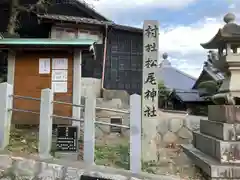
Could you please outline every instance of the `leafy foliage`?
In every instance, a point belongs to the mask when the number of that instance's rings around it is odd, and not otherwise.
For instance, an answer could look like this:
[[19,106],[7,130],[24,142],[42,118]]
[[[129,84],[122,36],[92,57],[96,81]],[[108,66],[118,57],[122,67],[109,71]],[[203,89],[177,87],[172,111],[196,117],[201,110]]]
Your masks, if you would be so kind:
[[22,12],[32,13],[36,13],[40,11],[38,10],[46,10],[46,6],[47,8],[50,4],[49,0],[39,0],[34,4],[21,5],[19,0],[8,0],[9,4],[11,5],[10,10],[10,15],[8,24],[7,31],[9,34],[14,35],[16,34],[16,30],[21,26],[20,22],[18,20],[19,14]]
[[164,82],[163,81],[159,81],[158,86],[159,96],[162,97],[167,97],[169,95],[169,91],[164,84]]
[[128,169],[130,168],[130,163],[129,165],[130,160],[129,153],[129,146],[127,145],[119,145],[115,146],[96,146],[95,151],[95,158],[96,164],[108,166],[112,165],[119,168]]
[[158,89],[159,95],[158,93],[159,99],[159,106],[161,109],[164,105],[169,96],[171,91],[170,90],[165,87],[167,86],[165,86],[163,81],[159,81],[158,85]]
[[[95,151],[95,163],[99,165],[112,166],[123,169],[128,170],[130,169],[130,158],[129,149],[130,149],[129,145],[126,144],[126,145],[108,146],[96,146]],[[150,173],[155,174],[154,168],[156,168],[157,164],[156,162],[142,162],[142,167],[143,171]]]
[[220,84],[215,81],[211,80],[207,81],[201,82],[198,86],[199,91],[200,89],[200,95],[205,96],[211,96],[217,93],[219,88],[220,88]]

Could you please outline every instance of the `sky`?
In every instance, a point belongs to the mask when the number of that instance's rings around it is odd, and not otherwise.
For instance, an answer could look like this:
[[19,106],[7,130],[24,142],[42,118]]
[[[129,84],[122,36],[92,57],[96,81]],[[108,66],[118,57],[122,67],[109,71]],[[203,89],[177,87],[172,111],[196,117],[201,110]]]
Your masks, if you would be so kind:
[[138,27],[142,27],[143,21],[146,20],[158,20],[160,24],[159,49],[161,55],[164,51],[168,53],[171,64],[175,67],[195,77],[198,77],[203,67],[203,63],[207,57],[207,50],[204,50],[199,44],[207,42],[217,33],[218,29],[224,26],[223,18],[226,13],[230,12],[236,14],[236,23],[240,18],[240,4],[240,0],[88,0],[87,2],[93,6],[96,10],[109,19],[114,21],[116,23]]

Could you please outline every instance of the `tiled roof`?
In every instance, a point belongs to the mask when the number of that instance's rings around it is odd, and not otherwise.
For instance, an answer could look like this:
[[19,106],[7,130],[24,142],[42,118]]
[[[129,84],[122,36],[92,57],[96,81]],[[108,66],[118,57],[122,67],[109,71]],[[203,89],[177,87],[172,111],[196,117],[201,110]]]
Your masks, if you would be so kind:
[[210,65],[206,65],[208,66],[204,66],[203,69],[205,71],[211,76],[214,80],[219,81],[223,80],[224,78],[223,74],[217,70],[212,66]]
[[114,23],[110,21],[102,21],[94,19],[82,17],[68,16],[64,15],[48,14],[44,14],[42,15],[38,14],[37,16],[40,18],[54,20],[63,21],[79,23],[93,24],[100,25],[111,25]]
[[199,88],[198,87],[199,83],[203,81],[203,77],[207,74],[211,79],[212,80],[216,81],[217,82],[222,82],[223,79],[224,81],[224,77],[223,73],[222,73],[218,70],[215,68],[214,67],[211,62],[206,61],[204,64],[203,69],[195,84],[193,85],[193,89]]
[[195,102],[206,101],[201,97],[200,96],[198,91],[190,90],[192,91],[176,91],[175,94],[177,96],[182,100],[180,101],[187,102]]
[[[74,6],[78,9],[98,18],[99,19],[105,20],[108,21],[108,18],[107,18],[100,13],[95,10],[93,6],[89,3],[86,3],[89,1],[85,0],[51,0],[50,6],[58,5],[59,4],[69,4]],[[24,6],[28,6],[29,5],[29,1],[32,3],[30,4],[36,4],[37,2],[37,0],[24,0],[20,0],[20,4]],[[3,4],[11,2],[12,1],[6,0],[0,0],[0,5],[2,6]]]
[[111,26],[118,29],[142,33],[142,29],[128,26],[122,25],[117,24],[112,21],[102,21],[94,19],[82,17],[68,16],[63,15],[49,14],[37,14],[38,18],[51,20],[67,22],[78,23],[90,24],[101,25],[105,26],[106,25]]
[[62,0],[62,2],[68,3],[72,4],[81,9],[82,6],[89,11],[90,11],[95,14],[96,14],[102,18],[103,19],[107,21],[108,21],[108,19],[98,12],[89,4],[84,0]]
[[183,90],[188,90],[192,89],[193,85],[195,84],[196,80],[195,78],[181,71],[176,68],[175,68],[170,65],[166,65],[168,66],[161,66],[158,71],[157,74],[157,78],[163,82],[166,87],[170,89]]

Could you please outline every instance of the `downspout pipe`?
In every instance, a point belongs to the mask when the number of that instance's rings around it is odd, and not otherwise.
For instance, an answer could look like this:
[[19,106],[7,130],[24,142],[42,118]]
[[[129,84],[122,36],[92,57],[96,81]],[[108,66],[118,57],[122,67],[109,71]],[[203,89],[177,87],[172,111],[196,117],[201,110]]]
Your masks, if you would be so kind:
[[102,73],[101,82],[101,89],[104,89],[104,85],[105,75],[105,68],[106,62],[107,48],[107,42],[108,38],[107,40],[108,32],[108,26],[106,23],[105,27],[105,31],[104,46],[103,61]]

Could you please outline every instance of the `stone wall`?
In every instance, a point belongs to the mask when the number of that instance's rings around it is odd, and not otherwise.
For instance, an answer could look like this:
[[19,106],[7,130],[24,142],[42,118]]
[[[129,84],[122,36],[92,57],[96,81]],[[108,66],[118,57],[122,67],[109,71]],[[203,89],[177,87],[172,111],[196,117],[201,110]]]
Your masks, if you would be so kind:
[[[190,143],[192,139],[192,135],[191,130],[198,130],[201,117],[203,119],[207,117],[188,115],[186,113],[175,111],[170,112],[168,111],[163,111],[159,110],[159,120],[157,128],[158,132],[157,143],[163,144],[161,146],[166,146],[170,144],[175,144]],[[106,108],[110,108],[122,110],[126,109],[129,110],[129,99],[130,97],[126,91],[114,90],[103,90],[103,98],[100,98],[101,80],[92,78],[82,78],[82,82],[83,90],[82,92],[84,96],[88,88],[94,89],[97,97],[97,103],[96,103],[98,107]],[[98,110],[96,113],[96,120],[110,123],[110,117],[122,117],[123,121],[123,125],[129,125],[129,114],[120,113],[112,112],[104,110]],[[102,125],[96,125],[96,137],[102,137],[110,134],[110,126]],[[130,131],[122,129],[123,131],[122,135],[127,136]]]
[[96,97],[100,97],[101,91],[101,81],[100,79],[90,78],[81,78],[82,82],[81,81],[82,89],[82,96],[86,96],[86,92],[88,88],[89,90],[89,88],[94,90]]
[[[97,98],[96,101],[96,105],[97,107],[106,108],[129,111],[129,102],[130,98],[129,94],[125,91],[117,90],[103,90],[103,98]],[[100,121],[109,123],[111,122],[111,118],[115,117],[116,118],[121,118],[122,120],[122,125],[124,125],[129,126],[130,122],[130,115],[125,113],[116,112],[105,110],[97,110],[96,113],[96,121]],[[96,137],[101,138],[105,138],[109,137],[114,138],[114,136],[119,135],[110,132],[110,126],[104,125],[100,125],[96,124]],[[129,130],[122,128],[122,133],[120,134],[121,136],[129,138]]]
[[199,116],[188,115],[183,113],[165,112],[160,111],[159,114],[159,123],[157,127],[158,135],[159,135],[158,142],[162,146],[167,146],[173,144],[186,144],[191,143],[192,139],[192,131],[200,130],[199,129],[200,123],[200,119],[207,119],[207,117]]
[[[129,139],[129,129],[123,128],[121,129],[122,133],[121,134],[115,133],[111,133],[109,125],[105,125],[97,124],[96,122],[95,135],[98,144],[99,140],[101,143],[103,140],[103,144],[106,144],[109,140],[114,144],[118,143],[124,139]],[[116,112],[105,110],[106,109],[102,110],[97,109],[96,112],[96,121],[99,121],[107,123],[111,123],[111,118],[121,118],[122,120],[122,125],[129,126],[130,122],[130,114],[128,113]],[[108,100],[103,98],[96,98],[96,106],[102,108],[115,109],[124,111],[128,111],[129,109],[129,104],[124,103],[121,99],[116,99],[118,98]],[[84,128],[84,123],[81,123],[81,133],[83,136]],[[82,102],[80,103],[84,104],[85,103],[85,99],[86,98],[82,97]],[[82,118],[84,118],[84,109],[80,109],[82,110]]]
[[[158,134],[156,138],[156,143],[161,147],[165,147],[173,145],[184,144],[188,144],[192,142],[192,131],[199,130],[200,123],[200,119],[207,119],[207,117],[199,116],[189,115],[185,112],[166,112],[159,110],[158,115],[159,119],[154,122],[158,126],[156,126]],[[101,121],[105,122],[110,123],[111,117],[121,117],[123,121],[122,120],[122,124],[128,126],[130,123],[130,119],[129,114],[119,113],[109,111],[105,110],[96,110],[96,121]],[[104,98],[97,98],[97,103],[96,103],[98,107],[106,108],[110,108],[122,110],[129,110],[129,104],[128,104],[117,98],[108,100]],[[117,135],[110,132],[110,126],[104,125],[96,125],[96,137],[101,139],[110,137],[113,138],[121,138],[113,136]],[[120,136],[124,138],[129,138],[129,130],[123,128]]]
[[[105,110],[97,110],[96,113],[96,121],[100,121],[109,123],[111,122],[111,118],[115,117],[116,118],[122,118],[122,125],[124,125],[129,126],[130,122],[130,119],[129,114],[121,113],[117,112],[113,112]],[[121,99],[116,99],[106,100],[102,98],[97,98],[97,102],[96,103],[97,107],[108,108],[116,109],[121,110],[129,110],[129,105],[124,103],[123,103]],[[100,125],[96,124],[96,137],[101,138],[105,138],[108,136],[114,136],[114,134],[110,132],[110,126],[104,125]],[[122,128],[122,131],[121,136],[123,136],[125,137],[129,135],[129,130]]]
[[156,174],[163,174],[167,172],[169,174],[179,174],[183,177],[193,177],[193,179],[197,179],[198,174],[193,166],[192,161],[183,153],[180,144],[191,144],[193,136],[191,131],[195,131],[199,130],[200,124],[200,119],[206,119],[207,117],[187,115],[186,113],[174,112],[165,112],[159,111],[159,119],[157,128],[158,134],[155,140],[158,156],[158,161],[157,165],[154,170]]

